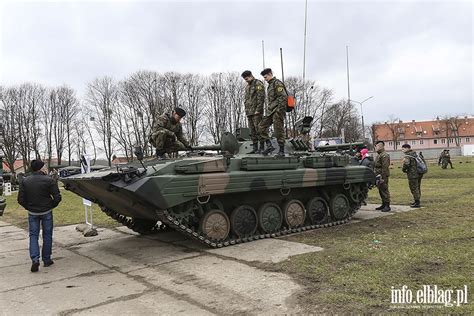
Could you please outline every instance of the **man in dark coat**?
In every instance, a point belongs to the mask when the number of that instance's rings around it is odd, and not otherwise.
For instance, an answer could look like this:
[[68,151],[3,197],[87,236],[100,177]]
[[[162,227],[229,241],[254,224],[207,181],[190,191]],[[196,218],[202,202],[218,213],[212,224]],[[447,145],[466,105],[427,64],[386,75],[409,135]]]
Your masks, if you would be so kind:
[[41,257],[46,268],[54,263],[51,258],[52,250],[53,224],[53,217],[52,210],[61,202],[61,195],[58,188],[57,182],[47,175],[44,169],[44,163],[40,160],[31,160],[31,166],[32,174],[24,178],[20,184],[18,196],[18,203],[28,211],[29,233],[29,249],[30,257],[32,261],[31,272],[37,272],[39,268],[40,254],[38,239],[41,228],[43,232],[43,243]]

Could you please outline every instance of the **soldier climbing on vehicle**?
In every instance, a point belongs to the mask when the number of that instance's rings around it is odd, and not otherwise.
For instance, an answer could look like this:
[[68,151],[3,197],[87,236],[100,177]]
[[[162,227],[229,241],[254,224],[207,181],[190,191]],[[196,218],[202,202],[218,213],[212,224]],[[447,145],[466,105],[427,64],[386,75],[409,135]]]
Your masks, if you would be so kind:
[[152,132],[149,138],[149,142],[156,148],[156,154],[158,158],[164,158],[166,154],[170,154],[179,151],[191,150],[190,146],[183,134],[181,120],[187,113],[182,108],[176,107],[171,114],[166,113],[156,118],[153,125]]

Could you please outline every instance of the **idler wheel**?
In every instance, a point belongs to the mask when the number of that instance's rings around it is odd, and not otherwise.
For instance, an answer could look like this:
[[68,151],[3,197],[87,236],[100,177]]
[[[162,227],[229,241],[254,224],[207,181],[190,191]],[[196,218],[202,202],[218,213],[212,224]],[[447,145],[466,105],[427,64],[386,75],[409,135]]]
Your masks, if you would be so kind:
[[315,225],[321,224],[326,222],[328,218],[328,207],[327,203],[323,198],[319,197],[315,197],[308,201],[306,207],[307,213],[308,211],[308,216],[312,224]]
[[233,210],[231,217],[231,228],[233,233],[240,237],[250,236],[254,234],[257,228],[258,223],[258,219],[257,214],[254,208],[248,205],[241,205]]
[[228,236],[230,229],[230,222],[228,216],[221,210],[214,209],[207,212],[201,220],[200,226],[202,233],[212,240],[224,240]]
[[265,203],[259,208],[258,213],[258,218],[259,226],[263,232],[267,233],[271,233],[275,232],[279,230],[282,224],[283,218],[281,208],[277,204],[273,203]]
[[289,228],[293,228],[298,227],[304,225],[304,224],[306,213],[303,203],[298,200],[291,200],[287,202],[286,202],[283,208],[284,217],[285,221]]
[[347,198],[344,194],[337,194],[331,198],[330,204],[330,208],[331,216],[332,216],[334,220],[340,220],[345,218],[349,215],[350,207],[350,206],[349,202]]

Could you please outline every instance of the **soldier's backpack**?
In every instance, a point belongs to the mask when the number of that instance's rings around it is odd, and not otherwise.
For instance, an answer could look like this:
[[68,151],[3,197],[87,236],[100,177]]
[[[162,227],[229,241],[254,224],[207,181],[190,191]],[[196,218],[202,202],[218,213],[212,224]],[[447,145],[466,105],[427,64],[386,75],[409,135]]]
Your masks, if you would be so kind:
[[287,95],[287,101],[286,112],[291,112],[295,109],[296,101],[294,96],[289,94],[286,88],[287,87],[283,84],[285,91]]
[[427,173],[428,169],[426,164],[425,162],[419,155],[415,154],[415,156],[405,155],[410,158],[415,159],[417,171],[418,174],[423,174]]

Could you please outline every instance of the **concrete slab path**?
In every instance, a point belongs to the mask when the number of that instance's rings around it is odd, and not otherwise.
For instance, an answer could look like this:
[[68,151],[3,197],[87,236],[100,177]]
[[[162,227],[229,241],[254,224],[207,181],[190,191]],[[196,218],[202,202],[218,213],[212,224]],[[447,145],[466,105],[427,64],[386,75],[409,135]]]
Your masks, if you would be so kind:
[[[40,267],[39,273],[31,273],[28,252],[28,236],[26,231],[0,221],[0,315],[100,315],[125,314],[129,315],[178,314],[206,315],[215,314],[294,314],[299,312],[295,297],[302,288],[286,274],[270,272],[257,268],[256,262],[273,263],[284,261],[292,256],[304,253],[322,251],[322,248],[279,239],[266,239],[219,249],[210,249],[173,231],[147,236],[140,236],[124,227],[113,229],[98,228],[98,237],[84,237],[76,231],[74,225],[55,228],[53,254],[55,264],[49,267]],[[371,219],[409,210],[405,207],[392,206],[393,212],[383,213],[373,210],[379,205],[367,205],[356,214],[354,222]]]

